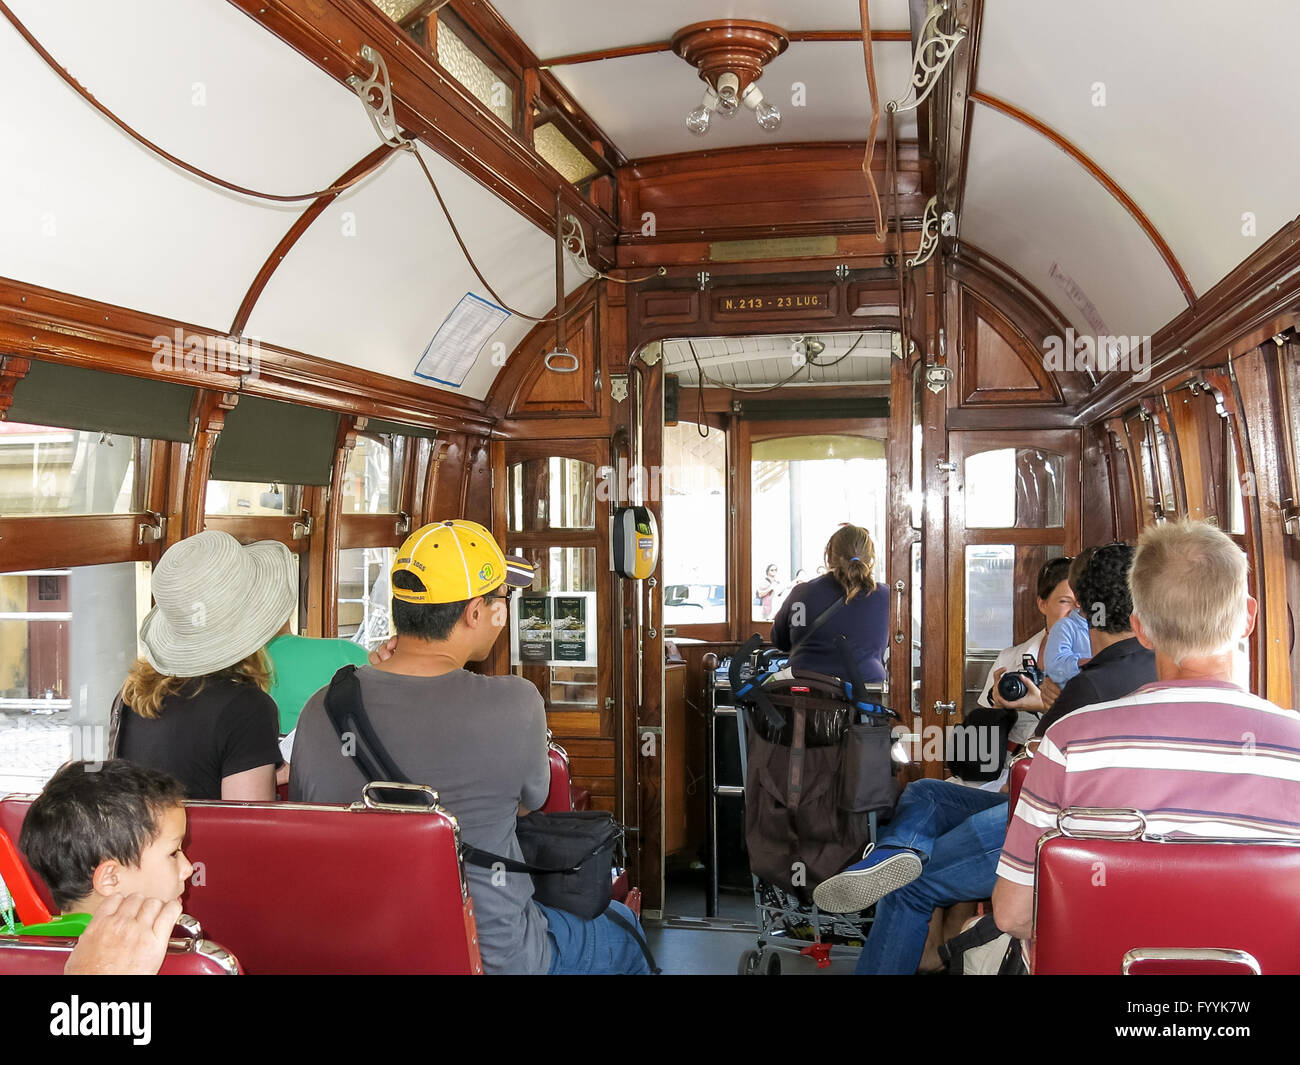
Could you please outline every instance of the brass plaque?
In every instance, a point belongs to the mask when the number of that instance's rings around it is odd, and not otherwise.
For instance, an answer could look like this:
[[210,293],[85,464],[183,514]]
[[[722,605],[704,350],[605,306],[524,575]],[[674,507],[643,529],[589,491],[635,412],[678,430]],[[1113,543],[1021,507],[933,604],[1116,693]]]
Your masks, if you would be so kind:
[[724,241],[710,243],[710,260],[716,262],[728,262],[820,256],[835,256],[838,252],[838,237],[831,236],[820,236]]
[[787,314],[798,316],[814,311],[827,311],[829,307],[829,293],[804,290],[800,291],[757,294],[717,294],[714,298],[714,314],[722,316],[764,314]]

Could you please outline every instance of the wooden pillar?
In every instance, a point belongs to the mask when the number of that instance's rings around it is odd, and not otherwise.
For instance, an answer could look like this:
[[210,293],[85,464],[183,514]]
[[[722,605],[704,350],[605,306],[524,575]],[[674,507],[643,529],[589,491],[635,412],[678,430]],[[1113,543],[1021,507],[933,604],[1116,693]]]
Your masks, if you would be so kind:
[[193,431],[181,518],[180,538],[191,536],[202,530],[204,525],[206,491],[212,456],[224,425],[225,415],[237,405],[239,397],[237,393],[197,389],[191,410],[191,423]]

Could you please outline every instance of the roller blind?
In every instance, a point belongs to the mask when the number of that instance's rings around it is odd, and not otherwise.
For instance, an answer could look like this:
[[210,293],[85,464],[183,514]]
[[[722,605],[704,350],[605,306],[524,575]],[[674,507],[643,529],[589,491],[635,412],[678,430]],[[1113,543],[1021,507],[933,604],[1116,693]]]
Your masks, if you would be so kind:
[[325,485],[330,484],[338,426],[338,415],[332,412],[244,395],[227,415],[213,455],[209,479],[231,481],[278,481],[290,484]]
[[32,424],[153,439],[187,442],[192,438],[189,419],[194,390],[189,386],[47,362],[32,360],[28,374],[17,383],[7,420],[14,423]]
[[432,428],[415,426],[376,418],[369,418],[364,432],[397,435],[412,437],[425,437],[431,439],[437,438],[438,431]]

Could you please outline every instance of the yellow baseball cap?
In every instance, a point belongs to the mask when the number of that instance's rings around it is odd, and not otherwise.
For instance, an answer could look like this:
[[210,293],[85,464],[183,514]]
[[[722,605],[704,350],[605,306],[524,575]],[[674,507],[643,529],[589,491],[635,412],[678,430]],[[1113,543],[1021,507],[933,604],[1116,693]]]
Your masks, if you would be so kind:
[[462,519],[452,519],[425,525],[410,535],[398,550],[391,573],[410,572],[420,580],[425,590],[416,592],[392,586],[392,596],[404,602],[418,604],[436,604],[466,601],[489,592],[503,584],[524,589],[533,583],[535,568],[523,556],[506,556],[489,531],[478,523]]

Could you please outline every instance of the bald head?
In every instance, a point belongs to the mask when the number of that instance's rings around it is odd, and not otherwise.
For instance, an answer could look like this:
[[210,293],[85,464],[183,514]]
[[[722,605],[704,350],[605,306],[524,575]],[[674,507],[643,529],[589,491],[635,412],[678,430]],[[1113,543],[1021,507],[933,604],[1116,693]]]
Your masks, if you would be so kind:
[[1216,656],[1230,650],[1245,630],[1248,617],[1247,557],[1220,529],[1202,522],[1181,521],[1152,525],[1140,537],[1129,575],[1133,609],[1154,648],[1178,665],[1188,658]]

